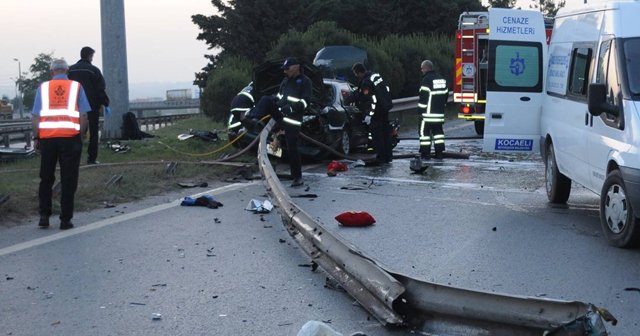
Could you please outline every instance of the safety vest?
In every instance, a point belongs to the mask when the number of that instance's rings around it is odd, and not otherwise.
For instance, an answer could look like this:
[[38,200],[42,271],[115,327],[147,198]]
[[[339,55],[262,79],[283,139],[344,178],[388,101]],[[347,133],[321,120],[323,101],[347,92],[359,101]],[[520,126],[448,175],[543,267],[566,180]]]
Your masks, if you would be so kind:
[[77,103],[80,87],[79,83],[71,80],[52,80],[42,84],[40,88],[40,93],[42,105],[39,120],[39,138],[47,138],[72,137],[80,134],[80,114]]

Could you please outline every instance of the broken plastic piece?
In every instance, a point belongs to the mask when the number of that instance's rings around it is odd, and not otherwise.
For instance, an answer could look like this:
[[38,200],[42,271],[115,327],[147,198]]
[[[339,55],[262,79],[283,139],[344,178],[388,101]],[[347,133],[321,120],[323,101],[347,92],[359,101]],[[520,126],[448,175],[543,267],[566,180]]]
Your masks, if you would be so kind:
[[326,324],[322,322],[318,321],[312,321],[305,323],[296,336],[343,336],[343,334],[337,332],[330,327]]
[[359,159],[359,160],[356,161],[351,164],[352,167],[359,167],[364,166],[367,164],[364,161]]
[[368,213],[363,211],[347,211],[349,212],[344,212],[335,217],[338,222],[344,226],[360,227],[372,225],[376,222],[374,218]]
[[161,320],[162,316],[160,313],[153,313],[152,316],[152,320]]
[[268,213],[272,211],[273,207],[273,205],[269,200],[261,201],[255,199],[251,199],[249,203],[245,209],[245,210],[252,211],[255,213]]

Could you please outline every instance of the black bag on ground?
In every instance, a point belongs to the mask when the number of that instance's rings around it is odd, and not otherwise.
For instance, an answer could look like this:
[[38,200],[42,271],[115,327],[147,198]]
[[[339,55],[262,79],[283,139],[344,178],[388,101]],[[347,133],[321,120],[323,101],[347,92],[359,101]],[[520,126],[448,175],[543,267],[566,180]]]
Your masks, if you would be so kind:
[[122,140],[139,140],[144,138],[153,137],[154,136],[145,132],[141,131],[135,115],[133,112],[127,112],[123,115],[122,134]]

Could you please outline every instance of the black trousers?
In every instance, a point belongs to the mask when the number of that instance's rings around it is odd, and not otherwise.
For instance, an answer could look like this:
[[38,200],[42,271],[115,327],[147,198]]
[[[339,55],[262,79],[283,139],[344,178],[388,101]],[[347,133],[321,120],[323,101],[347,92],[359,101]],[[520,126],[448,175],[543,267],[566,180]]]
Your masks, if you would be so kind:
[[82,143],[80,135],[67,138],[49,138],[41,139],[39,144],[41,155],[39,195],[39,201],[40,215],[44,217],[49,217],[52,213],[52,188],[55,181],[55,173],[57,164],[60,164],[61,193],[60,204],[61,209],[60,216],[61,221],[69,221],[73,217],[74,207],[74,199],[78,184],[79,168],[82,149]]
[[384,113],[376,112],[370,124],[370,131],[372,138],[372,142],[376,155],[376,160],[380,162],[392,162],[392,157],[391,128],[389,124],[388,112]]
[[98,153],[99,137],[99,109],[91,111],[87,113],[88,119],[88,125],[90,136],[89,135],[88,153],[87,162],[92,162],[96,161]]
[[436,157],[440,157],[445,149],[444,138],[443,123],[439,122],[434,123],[424,122],[423,120],[423,124],[420,136],[422,138],[428,139],[425,144],[420,144],[420,153],[425,156],[430,154],[431,148],[431,144],[435,145],[434,146]]

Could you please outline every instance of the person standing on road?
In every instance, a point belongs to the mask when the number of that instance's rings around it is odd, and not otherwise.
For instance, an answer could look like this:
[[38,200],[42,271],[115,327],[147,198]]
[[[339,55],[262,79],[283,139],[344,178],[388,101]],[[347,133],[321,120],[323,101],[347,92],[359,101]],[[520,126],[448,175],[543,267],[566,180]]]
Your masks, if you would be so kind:
[[445,117],[444,111],[448,96],[447,80],[440,74],[433,70],[433,63],[429,60],[424,60],[421,64],[421,71],[423,75],[419,92],[418,110],[421,115],[421,124],[419,133],[420,153],[422,159],[430,159],[431,145],[433,143],[435,151],[435,158],[441,160],[443,157],[445,138],[443,128]]
[[79,167],[82,150],[82,139],[80,133],[87,129],[87,112],[91,111],[91,107],[83,88],[80,83],[68,79],[67,74],[69,68],[67,62],[63,59],[56,59],[51,64],[52,80],[42,83],[36,92],[33,107],[32,116],[35,148],[39,149],[41,156],[39,194],[40,228],[49,228],[49,218],[52,213],[52,188],[55,181],[56,165],[60,164],[61,195],[60,200],[60,230],[73,228],[72,220],[74,208],[74,198],[78,183]]
[[105,92],[106,86],[104,78],[100,70],[92,64],[93,57],[95,52],[91,47],[86,46],[81,49],[81,59],[75,64],[70,67],[68,75],[69,78],[80,83],[84,89],[91,105],[91,110],[88,114],[89,126],[89,139],[87,164],[97,164],[99,136],[99,118],[101,106],[108,108],[109,104],[109,98]]
[[379,74],[368,71],[362,63],[355,63],[351,69],[359,81],[357,89],[353,96],[349,100],[355,101],[357,106],[366,114],[363,122],[370,126],[370,131],[372,138],[373,146],[376,153],[376,160],[374,164],[388,163],[392,162],[392,148],[391,131],[389,123],[389,112],[393,105],[389,88],[386,83]]
[[303,72],[300,61],[294,57],[287,57],[280,68],[284,71],[285,76],[280,85],[277,96],[263,96],[258,102],[256,106],[241,122],[247,129],[252,129],[257,130],[262,126],[258,120],[264,116],[270,114],[273,119],[284,129],[287,148],[287,154],[290,166],[291,174],[293,181],[291,187],[303,186],[302,174],[301,159],[298,147],[298,139],[302,123],[303,115],[312,98],[312,82]]

